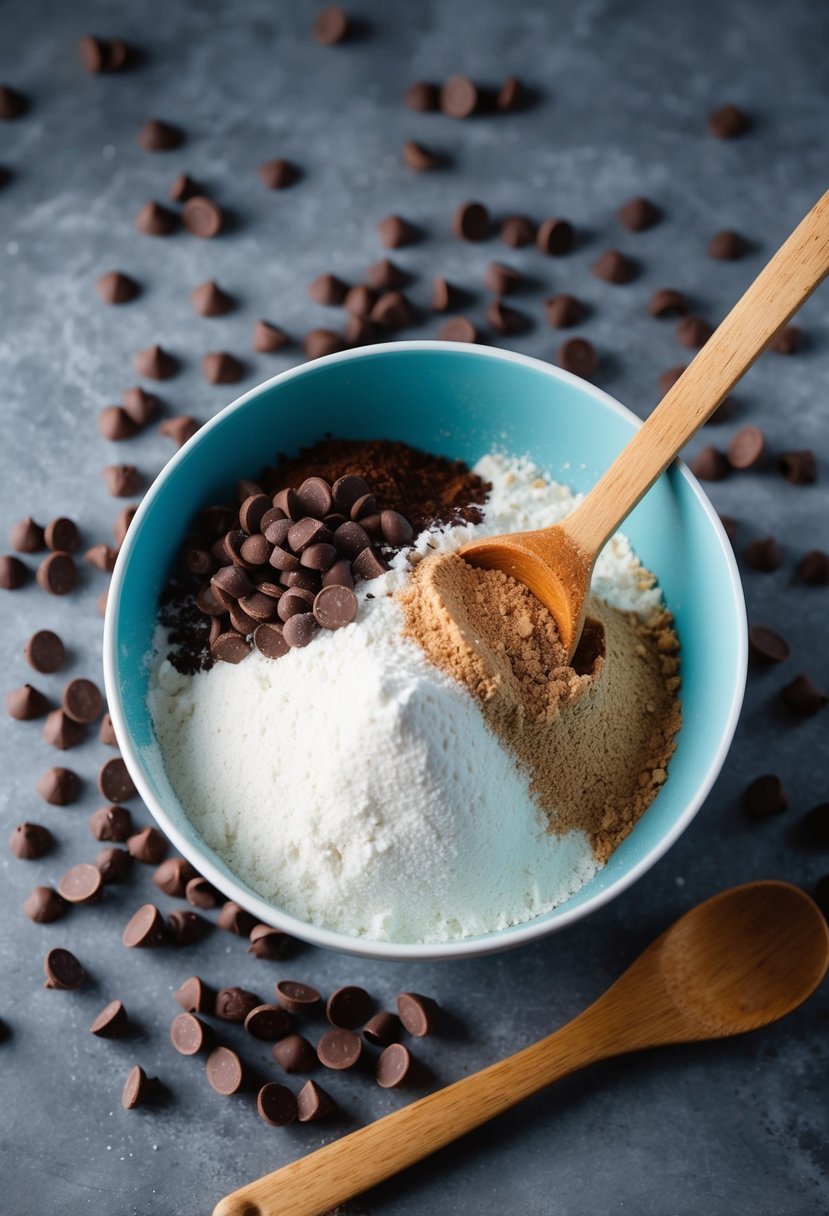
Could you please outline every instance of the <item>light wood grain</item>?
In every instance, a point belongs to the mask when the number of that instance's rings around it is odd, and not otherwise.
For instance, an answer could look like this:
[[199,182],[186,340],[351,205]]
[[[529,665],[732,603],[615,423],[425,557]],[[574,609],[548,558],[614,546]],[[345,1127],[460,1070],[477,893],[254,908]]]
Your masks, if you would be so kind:
[[602,547],[691,437],[705,423],[786,322],[829,273],[829,190],[805,217],[744,294],[635,435],[576,510],[559,525],[536,531],[473,541],[461,549],[461,555],[475,565],[507,571],[530,588],[554,615],[564,644],[571,658],[580,637],[592,569]]
[[721,893],[690,912],[651,945],[602,997],[564,1028],[512,1056],[416,1102],[234,1192],[215,1207],[213,1216],[315,1216],[367,1189],[471,1131],[557,1079],[597,1060],[648,1047],[735,1035],[773,1022],[800,1005],[821,982],[829,961],[829,930],[819,908],[800,890],[783,883],[758,882]]

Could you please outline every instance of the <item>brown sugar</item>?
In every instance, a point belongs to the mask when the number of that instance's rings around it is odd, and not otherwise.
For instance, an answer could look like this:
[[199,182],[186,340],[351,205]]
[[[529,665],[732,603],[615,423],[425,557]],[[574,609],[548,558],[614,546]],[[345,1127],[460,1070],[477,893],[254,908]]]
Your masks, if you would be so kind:
[[588,836],[598,861],[605,861],[651,803],[664,782],[681,720],[678,698],[679,645],[670,614],[661,611],[646,622],[592,597],[588,609],[588,624],[572,665],[568,664],[552,616],[526,588],[502,572],[475,569],[453,554],[423,559],[399,596],[407,634],[419,643],[433,664],[465,685],[480,704],[486,722],[530,774],[531,790],[554,832],[582,829]]

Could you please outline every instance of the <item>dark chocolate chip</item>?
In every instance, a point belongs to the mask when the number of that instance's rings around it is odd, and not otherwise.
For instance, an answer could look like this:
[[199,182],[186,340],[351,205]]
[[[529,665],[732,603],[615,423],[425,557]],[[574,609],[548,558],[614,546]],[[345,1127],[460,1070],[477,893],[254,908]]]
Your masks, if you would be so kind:
[[256,1104],[257,1112],[262,1120],[271,1127],[278,1127],[287,1126],[295,1121],[297,1117],[297,1100],[292,1092],[286,1086],[273,1082],[267,1082],[258,1092]]
[[118,271],[113,271],[100,276],[96,282],[96,289],[103,302],[112,305],[118,305],[132,301],[140,294],[139,284],[130,276]]
[[230,1022],[242,1023],[252,1010],[263,1004],[260,997],[253,993],[238,987],[228,987],[220,990],[216,995],[215,1008],[216,1016]]
[[365,274],[366,282],[377,291],[388,290],[404,286],[407,280],[406,274],[389,259],[383,258],[369,267]]
[[659,386],[663,397],[677,382],[686,369],[686,365],[675,365],[661,373],[659,377]]
[[124,390],[122,394],[122,402],[124,410],[137,426],[143,426],[152,421],[160,409],[161,403],[157,395],[147,392],[140,387],[136,386]]
[[456,209],[452,221],[452,229],[455,235],[461,239],[473,242],[482,241],[490,235],[491,227],[491,222],[488,210],[484,205],[478,202],[465,202]]
[[142,149],[150,151],[164,151],[171,150],[181,145],[183,141],[183,133],[175,126],[157,119],[150,119],[140,130],[137,137],[137,142]]
[[275,992],[277,1000],[282,1007],[290,1012],[305,1012],[315,1007],[321,1000],[321,995],[315,988],[300,982],[289,980],[280,980],[275,985]]
[[662,213],[659,207],[646,197],[634,197],[620,207],[616,214],[617,218],[622,225],[630,231],[637,232],[652,228],[662,217]]
[[247,640],[237,632],[231,630],[219,634],[210,646],[210,652],[213,659],[218,661],[227,662],[235,665],[247,658],[251,651],[251,647]]
[[815,685],[809,676],[805,673],[800,673],[793,680],[780,691],[780,698],[796,715],[805,717],[814,715],[829,703],[829,695]]
[[346,1070],[354,1066],[359,1060],[362,1049],[362,1040],[353,1030],[336,1028],[324,1033],[317,1044],[317,1055],[320,1062],[327,1068],[338,1071]]
[[49,950],[45,957],[43,966],[46,979],[44,987],[52,989],[77,989],[83,984],[86,977],[85,970],[79,961],[69,950],[57,947]]
[[185,202],[182,215],[184,225],[191,234],[202,239],[211,239],[219,235],[224,225],[224,216],[220,207],[212,200],[204,196],[195,196],[190,198]]
[[28,918],[36,923],[52,923],[65,915],[69,907],[54,888],[46,886],[36,886],[22,905],[24,913]]
[[533,244],[536,238],[536,225],[528,217],[520,215],[505,217],[501,224],[500,233],[501,240],[507,245],[513,248],[517,248]]
[[285,1036],[290,1030],[290,1018],[286,1011],[277,1005],[267,1004],[261,1004],[252,1008],[246,1015],[244,1021],[245,1030],[255,1038],[265,1041],[275,1041]]
[[99,718],[104,708],[104,699],[97,686],[88,679],[76,678],[68,683],[65,687],[62,696],[62,704],[64,712],[76,723],[90,724]]
[[132,867],[132,858],[126,849],[120,849],[111,847],[100,851],[96,858],[95,863],[100,872],[104,883],[119,883],[125,881]]
[[689,307],[688,299],[680,292],[673,289],[662,288],[655,291],[651,297],[648,308],[650,315],[657,318],[686,315]]
[[353,1029],[364,1024],[369,1018],[374,1002],[369,994],[363,988],[356,986],[346,986],[338,989],[330,995],[326,1003],[326,1016],[331,1025],[338,1028]]
[[115,548],[104,544],[100,544],[91,547],[84,555],[84,560],[94,568],[103,572],[112,573],[119,553]]
[[805,836],[810,843],[824,847],[829,846],[829,803],[823,803],[814,807],[803,817],[802,825]]
[[62,806],[68,805],[77,800],[81,787],[81,781],[77,774],[68,768],[56,767],[50,769],[39,778],[36,784],[37,791],[45,801],[51,805]]
[[157,828],[147,827],[128,837],[126,842],[128,851],[135,860],[148,865],[158,865],[164,857],[168,848],[168,842],[166,838]]
[[713,327],[700,316],[689,315],[681,318],[677,324],[675,332],[677,340],[681,346],[690,349],[698,349],[704,346],[713,333]]
[[14,856],[22,860],[36,860],[47,854],[52,844],[52,836],[48,828],[35,823],[23,822],[14,829],[9,840],[9,847]]
[[797,353],[802,348],[802,332],[800,328],[794,325],[788,325],[781,328],[774,337],[768,348],[779,354],[790,355]]
[[394,290],[382,294],[373,306],[370,319],[378,327],[389,330],[404,328],[412,324],[414,320],[414,311],[408,299],[402,291]]
[[[37,570],[36,576],[39,586],[50,594],[62,596],[71,593],[75,588],[77,581],[77,568],[74,560],[70,553],[62,552],[53,552],[42,561]],[[16,562],[18,559],[6,559]]]
[[535,239],[536,247],[543,253],[549,256],[563,256],[571,252],[575,243],[575,236],[572,224],[564,218],[551,217],[541,223],[537,230]]
[[440,91],[437,85],[419,80],[409,87],[404,96],[404,103],[411,109],[417,112],[435,112],[440,106]]
[[357,602],[354,592],[347,587],[339,585],[330,585],[322,589],[315,598],[313,606],[313,613],[318,624],[324,629],[335,630],[352,623],[356,616]]
[[95,1018],[89,1028],[90,1032],[97,1037],[108,1039],[115,1039],[124,1037],[129,1029],[128,1016],[125,1007],[121,1001],[116,999],[108,1003]]
[[313,22],[312,31],[314,38],[323,45],[334,45],[346,39],[349,33],[349,23],[347,15],[343,9],[336,5],[328,5],[319,12]]
[[176,1051],[185,1056],[193,1056],[202,1051],[212,1040],[212,1031],[205,1023],[192,1012],[183,1012],[175,1017],[170,1027],[170,1036],[172,1044]]
[[407,166],[418,172],[427,172],[440,168],[443,163],[443,158],[430,150],[420,143],[410,139],[403,143],[403,160]]
[[250,933],[250,944],[246,952],[257,958],[265,960],[281,960],[290,952],[293,942],[288,935],[267,925],[260,924],[255,926]]
[[492,300],[486,309],[486,320],[493,330],[501,334],[510,335],[520,333],[528,328],[528,319],[523,313],[504,304],[499,300]]
[[134,358],[134,366],[139,375],[156,380],[165,380],[171,378],[178,370],[178,360],[157,343],[137,353]]
[[103,885],[101,875],[96,866],[88,863],[79,863],[70,868],[61,878],[58,885],[58,891],[62,898],[73,904],[83,904],[90,903],[96,900],[100,894]]
[[19,552],[32,553],[42,550],[45,544],[45,530],[30,517],[26,517],[13,525],[10,531],[10,545]]
[[526,91],[521,81],[517,76],[511,75],[505,79],[495,98],[495,109],[499,112],[508,112],[520,109],[526,98]]
[[238,382],[244,374],[244,365],[230,353],[224,351],[208,352],[202,357],[201,366],[203,376],[210,384],[228,384]]
[[27,111],[29,102],[24,95],[9,86],[0,85],[0,120],[5,121],[15,120]]
[[291,649],[284,639],[281,625],[274,623],[266,623],[258,626],[254,632],[253,639],[254,645],[259,652],[268,658],[275,659],[282,657]]
[[420,238],[420,232],[416,227],[400,216],[392,214],[387,216],[378,223],[377,228],[378,238],[383,246],[391,249],[404,247],[414,243]]
[[208,280],[191,290],[190,297],[193,308],[197,315],[208,317],[224,315],[231,311],[234,306],[234,299],[223,291],[214,280]]
[[251,930],[257,922],[256,918],[234,901],[226,901],[219,912],[216,923],[218,927],[237,936],[248,937]]
[[380,576],[389,570],[389,566],[372,548],[365,548],[352,561],[353,574],[367,580],[371,580]]
[[439,1007],[434,999],[410,992],[404,992],[399,994],[396,1001],[398,1014],[405,1029],[414,1036],[421,1037],[428,1035],[434,1031],[439,1015]]
[[[24,584],[28,576],[28,570],[24,563],[14,556],[2,555],[0,559],[0,588],[7,590],[17,590]],[[39,576],[38,581],[42,582]]]
[[134,1065],[130,1070],[124,1084],[121,1097],[122,1107],[126,1110],[134,1109],[152,1100],[157,1096],[160,1086],[157,1078],[148,1076],[139,1065]]
[[43,737],[46,742],[60,750],[67,750],[79,745],[84,739],[86,734],[84,726],[68,717],[62,709],[55,709],[47,715],[43,730]]
[[345,337],[348,344],[352,346],[359,346],[369,344],[377,340],[379,336],[377,329],[369,319],[350,315],[346,318],[345,331]]
[[567,340],[559,348],[557,354],[557,362],[560,367],[584,379],[589,379],[594,373],[598,366],[598,356],[592,344],[587,339],[575,337]]
[[216,1046],[210,1053],[207,1059],[205,1069],[208,1082],[215,1091],[224,1096],[229,1096],[236,1093],[241,1089],[244,1082],[244,1072],[242,1063],[237,1053],[224,1046]]
[[737,232],[730,230],[722,230],[714,235],[708,244],[707,251],[709,257],[719,260],[737,260],[747,252],[749,247],[747,241]]
[[283,626],[283,639],[292,648],[302,648],[310,642],[317,627],[316,621],[311,612],[294,615],[289,618]]
[[50,704],[49,699],[28,683],[20,687],[12,690],[6,695],[6,705],[9,716],[17,720],[24,721],[33,720],[43,716],[49,710]]
[[829,585],[829,554],[819,549],[814,549],[806,552],[800,560],[797,567],[797,573],[800,580],[807,585],[816,586],[822,586]]
[[287,1074],[308,1072],[313,1070],[317,1067],[318,1061],[317,1055],[309,1041],[298,1034],[289,1034],[275,1043],[272,1049],[272,1056]]
[[348,289],[348,285],[334,274],[324,273],[318,276],[308,286],[307,293],[312,300],[319,304],[326,306],[339,306],[344,302]]
[[802,485],[814,484],[817,479],[817,464],[815,455],[813,451],[806,449],[781,453],[778,459],[778,469],[790,484]]
[[345,344],[341,335],[332,330],[321,328],[317,328],[308,332],[303,339],[303,349],[307,359],[317,359],[344,350]]
[[474,325],[467,318],[459,316],[451,318],[442,324],[438,330],[437,337],[441,340],[454,342],[475,343],[479,341],[479,335]]
[[175,212],[153,200],[148,200],[140,209],[134,218],[134,226],[141,233],[145,235],[161,237],[171,234],[176,228],[178,224],[178,217]]
[[122,545],[137,510],[137,506],[131,505],[123,508],[119,513],[113,525],[113,533],[116,543],[119,547]]
[[97,781],[99,790],[105,799],[112,803],[120,803],[128,800],[137,792],[123,760],[118,756],[105,762],[99,770]]
[[783,550],[779,542],[772,536],[752,540],[745,548],[745,558],[748,565],[756,571],[768,573],[775,571],[783,564],[784,558]]
[[783,812],[787,809],[789,802],[788,796],[779,777],[773,774],[766,774],[753,780],[745,789],[742,795],[742,808],[751,819],[762,820]]
[[777,663],[785,661],[790,655],[790,647],[783,637],[775,631],[765,626],[755,625],[749,629],[748,639],[750,651],[753,657],[765,663]]
[[464,119],[472,115],[477,110],[480,103],[480,98],[478,90],[474,83],[466,76],[458,74],[453,76],[447,80],[440,90],[439,104],[442,111],[445,115],[458,119]]
[[194,975],[184,981],[174,995],[174,999],[186,1012],[207,1013],[212,1014],[215,1006],[215,992],[198,977]]
[[193,944],[201,940],[209,933],[213,926],[210,922],[193,911],[186,909],[176,909],[167,916],[167,936],[172,943],[178,946],[185,946]]
[[105,71],[108,59],[108,49],[106,41],[89,35],[81,37],[78,43],[78,50],[83,67],[91,74],[98,74]]
[[728,460],[732,467],[738,469],[748,469],[757,467],[763,460],[765,453],[765,438],[763,433],[757,426],[745,426],[736,432],[729,443],[727,451]]
[[[194,878],[199,877],[194,867],[186,859],[179,857],[173,857],[162,862],[156,870],[153,876],[153,881],[157,887],[167,895],[177,898],[184,898],[188,882]],[[102,808],[106,810],[112,810],[116,808]],[[123,812],[125,808],[117,808]]]
[[205,909],[218,907],[223,901],[223,897],[209,881],[202,876],[198,875],[188,880],[185,889],[185,897],[192,906]]
[[567,294],[561,294],[543,301],[549,325],[554,328],[570,328],[580,322],[585,317],[585,309],[583,304],[574,296]]
[[173,181],[168,194],[169,199],[173,202],[178,203],[183,203],[187,201],[191,198],[202,193],[200,186],[186,173],[179,173]]
[[166,419],[161,424],[159,430],[162,435],[173,440],[177,448],[181,447],[192,438],[201,427],[201,423],[190,415],[181,415]]
[[402,1043],[393,1043],[384,1049],[377,1062],[375,1075],[377,1084],[383,1088],[396,1088],[404,1084],[410,1072],[412,1065],[412,1060],[408,1050]]
[[593,262],[590,268],[592,273],[601,280],[617,285],[627,284],[635,278],[638,272],[638,267],[634,261],[616,249],[608,249],[601,254],[597,260]]
[[89,820],[90,831],[95,839],[102,841],[125,842],[133,833],[133,823],[131,813],[127,808],[117,805],[111,805],[102,807],[93,812]]
[[713,446],[709,445],[702,448],[689,462],[689,466],[694,475],[701,480],[710,481],[719,481],[727,476],[730,468],[728,460],[724,454]]
[[255,353],[274,353],[284,348],[288,341],[287,335],[278,327],[263,320],[259,320],[254,323],[252,345]]
[[367,1041],[376,1046],[386,1047],[393,1043],[398,1041],[402,1032],[402,1025],[398,1015],[384,1010],[372,1016],[363,1029],[363,1034]]
[[163,944],[166,936],[164,919],[158,908],[150,902],[139,908],[129,920],[122,933],[122,941],[124,946],[128,948],[154,948]]
[[101,410],[98,416],[98,430],[104,438],[114,442],[119,442],[133,437],[136,433],[138,428],[124,409],[120,406],[108,406]]
[[739,521],[730,516],[725,514],[720,514],[720,520],[728,538],[733,544],[739,525]]
[[751,127],[751,121],[745,113],[733,104],[728,104],[710,113],[708,117],[708,124],[711,134],[720,139],[730,139],[739,137],[746,133]]
[[301,175],[298,166],[287,160],[279,158],[262,163],[257,170],[260,180],[267,189],[278,190],[289,188],[299,180]]
[[297,1095],[297,1101],[298,1121],[303,1122],[311,1122],[332,1114],[337,1110],[336,1104],[327,1092],[312,1080],[307,1080]]

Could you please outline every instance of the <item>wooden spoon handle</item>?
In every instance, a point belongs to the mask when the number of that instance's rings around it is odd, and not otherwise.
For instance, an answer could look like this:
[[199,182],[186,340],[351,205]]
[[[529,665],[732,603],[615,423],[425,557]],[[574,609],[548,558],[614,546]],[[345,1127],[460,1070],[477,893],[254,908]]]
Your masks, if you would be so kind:
[[482,1124],[558,1078],[622,1048],[615,1035],[587,1033],[591,1009],[558,1031],[521,1051],[362,1128],[232,1193],[218,1203],[212,1216],[316,1216],[402,1170]]
[[586,554],[594,557],[645,493],[768,345],[775,334],[829,273],[829,194],[827,190],[769,262],[674,385],[582,503],[563,524],[570,537]]

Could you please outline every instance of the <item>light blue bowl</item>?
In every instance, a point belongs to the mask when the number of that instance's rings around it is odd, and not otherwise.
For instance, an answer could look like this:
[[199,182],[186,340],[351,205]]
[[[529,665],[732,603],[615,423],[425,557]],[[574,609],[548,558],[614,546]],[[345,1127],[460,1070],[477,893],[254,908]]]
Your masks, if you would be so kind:
[[745,682],[747,649],[744,601],[732,549],[717,516],[695,480],[681,464],[662,477],[623,526],[640,558],[658,577],[681,638],[683,723],[666,785],[603,870],[564,904],[526,924],[461,941],[427,946],[374,942],[314,928],[270,904],[239,880],[197,834],[167,779],[146,704],[150,652],[159,595],[196,509],[227,497],[237,479],[252,476],[279,451],[291,453],[328,433],[351,438],[386,437],[472,463],[494,447],[530,456],[555,478],[579,491],[587,491],[634,433],[639,421],[608,395],[569,374],[534,359],[499,350],[421,340],[371,347],[330,356],[285,372],[241,397],[204,427],[167,465],[142,503],[127,536],[113,576],[106,619],[104,652],[107,695],[122,753],[141,796],[175,846],[208,879],[261,920],[317,944],[358,954],[393,959],[453,958],[504,949],[565,927],[623,891],[663,855],[697,813],[721,768],[737,723]]

